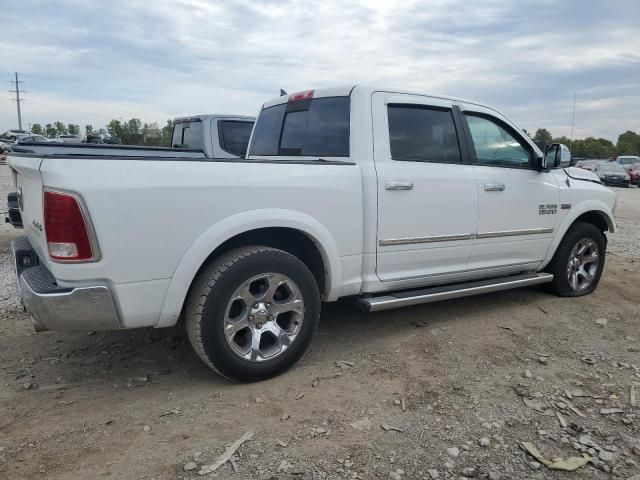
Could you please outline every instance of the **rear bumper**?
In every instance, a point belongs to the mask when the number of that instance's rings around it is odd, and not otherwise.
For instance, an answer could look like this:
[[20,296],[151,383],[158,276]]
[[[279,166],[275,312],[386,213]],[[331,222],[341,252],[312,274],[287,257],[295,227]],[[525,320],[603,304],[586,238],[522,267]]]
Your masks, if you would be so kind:
[[60,287],[53,276],[41,262],[26,236],[21,236],[12,241],[12,256],[16,273],[21,303],[29,314],[36,331],[55,330],[78,331],[101,330],[111,330],[121,328],[114,300],[108,285],[95,285],[76,287]]

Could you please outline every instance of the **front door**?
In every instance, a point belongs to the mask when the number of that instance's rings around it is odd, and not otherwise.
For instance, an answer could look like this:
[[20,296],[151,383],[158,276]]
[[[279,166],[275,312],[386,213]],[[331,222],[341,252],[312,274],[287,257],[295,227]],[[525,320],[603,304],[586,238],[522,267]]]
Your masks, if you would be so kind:
[[489,269],[518,270],[534,268],[544,259],[558,226],[559,190],[555,176],[549,172],[539,171],[536,166],[536,153],[531,146],[512,125],[489,110],[474,106],[464,107],[463,116],[466,131],[472,145],[470,149],[473,159],[479,194],[479,218],[475,246],[469,262],[469,268],[475,270]]
[[382,281],[419,279],[431,277],[435,279],[464,273],[474,244],[478,212],[478,192],[474,170],[469,160],[460,118],[455,112],[451,101],[415,95],[407,95],[378,92],[373,95],[374,155],[377,178],[378,203],[377,274]]

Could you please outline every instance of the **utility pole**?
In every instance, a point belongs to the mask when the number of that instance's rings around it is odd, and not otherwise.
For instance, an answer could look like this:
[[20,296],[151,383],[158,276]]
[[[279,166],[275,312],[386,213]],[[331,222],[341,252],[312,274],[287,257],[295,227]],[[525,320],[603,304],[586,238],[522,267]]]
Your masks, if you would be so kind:
[[15,90],[10,90],[10,92],[16,95],[15,101],[17,105],[18,123],[18,127],[21,131],[22,129],[21,106],[21,102],[25,100],[20,98],[20,85],[24,83],[19,80],[17,71],[15,74],[15,81],[10,82],[15,86]]
[[577,92],[574,92],[574,100],[572,118],[571,131],[570,140],[570,144],[569,148],[573,147],[572,146],[572,142],[574,131],[575,112],[576,108],[576,100]]

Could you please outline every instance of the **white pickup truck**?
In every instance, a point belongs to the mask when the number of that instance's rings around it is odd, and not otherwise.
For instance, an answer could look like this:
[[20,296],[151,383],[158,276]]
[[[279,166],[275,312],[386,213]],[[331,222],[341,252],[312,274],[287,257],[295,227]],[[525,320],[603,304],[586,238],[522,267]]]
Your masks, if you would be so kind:
[[264,104],[254,127],[246,158],[221,159],[154,157],[139,158],[27,153],[10,155],[8,162],[15,173],[26,236],[18,238],[13,245],[21,298],[37,329],[90,330],[172,326],[183,318],[191,342],[198,355],[212,368],[230,379],[252,381],[275,375],[297,362],[308,346],[319,321],[321,302],[350,296],[368,312],[543,283],[559,296],[586,296],[596,288],[605,264],[606,232],[613,232],[616,197],[591,172],[569,167],[569,152],[563,145],[551,145],[544,154],[511,120],[492,108],[464,100],[392,90],[357,86],[312,90],[277,98]]

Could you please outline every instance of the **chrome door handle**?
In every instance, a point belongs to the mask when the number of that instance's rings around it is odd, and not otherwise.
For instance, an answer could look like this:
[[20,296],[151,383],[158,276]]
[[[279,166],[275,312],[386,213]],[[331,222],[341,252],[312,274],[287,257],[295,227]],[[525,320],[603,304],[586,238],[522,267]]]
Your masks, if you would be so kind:
[[385,189],[388,190],[412,190],[413,188],[413,182],[409,181],[387,181],[385,184]]
[[484,190],[487,191],[503,191],[505,190],[505,186],[504,184],[496,183],[485,183],[484,186]]

